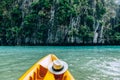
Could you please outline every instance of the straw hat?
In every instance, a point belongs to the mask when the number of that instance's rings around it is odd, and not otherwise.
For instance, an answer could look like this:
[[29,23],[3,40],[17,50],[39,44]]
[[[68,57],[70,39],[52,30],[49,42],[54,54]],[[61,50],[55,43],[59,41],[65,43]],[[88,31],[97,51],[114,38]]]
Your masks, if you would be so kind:
[[57,75],[62,74],[68,69],[68,64],[65,62],[61,60],[55,60],[48,66],[48,70],[52,73]]

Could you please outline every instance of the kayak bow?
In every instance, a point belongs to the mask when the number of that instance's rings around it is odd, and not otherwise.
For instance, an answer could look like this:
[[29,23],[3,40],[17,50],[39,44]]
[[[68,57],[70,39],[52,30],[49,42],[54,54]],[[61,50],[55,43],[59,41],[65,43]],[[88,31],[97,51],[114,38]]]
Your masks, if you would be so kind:
[[[27,70],[25,74],[24,74],[18,79],[21,80],[56,80],[55,77],[55,75],[48,71],[48,65],[55,60],[59,59],[55,56],[56,55],[50,54],[45,57],[41,59],[36,63],[28,70]],[[62,80],[75,80],[69,71],[67,70],[63,75]]]

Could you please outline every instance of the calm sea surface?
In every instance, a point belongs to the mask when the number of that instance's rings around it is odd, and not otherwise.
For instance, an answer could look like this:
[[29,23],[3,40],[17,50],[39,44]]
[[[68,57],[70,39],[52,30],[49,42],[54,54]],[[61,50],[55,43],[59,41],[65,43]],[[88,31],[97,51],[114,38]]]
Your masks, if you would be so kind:
[[8,47],[0,47],[0,80],[18,80],[19,77],[27,70],[36,62],[43,57],[51,53],[53,53],[58,57],[65,61],[69,64],[69,69],[71,73],[72,73],[76,80],[120,80],[120,46],[101,46],[103,47],[97,46],[86,46],[81,47],[77,46],[67,47],[60,46],[62,47],[56,46],[54,47],[50,46],[52,47],[43,46],[45,47],[40,46],[36,46],[35,48],[34,46],[28,47],[30,46],[22,47],[12,47],[6,46]]

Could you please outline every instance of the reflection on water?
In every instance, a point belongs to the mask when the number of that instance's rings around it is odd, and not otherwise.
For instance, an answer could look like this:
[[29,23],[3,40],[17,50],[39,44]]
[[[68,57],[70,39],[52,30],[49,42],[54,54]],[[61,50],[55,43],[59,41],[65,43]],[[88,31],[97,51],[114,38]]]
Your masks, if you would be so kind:
[[109,62],[105,62],[98,66],[100,67],[97,68],[101,69],[99,70],[108,75],[119,76],[120,76],[120,61],[117,61],[113,62],[115,61],[111,62],[107,61]]
[[45,46],[44,47],[40,46],[35,47],[31,46],[33,47],[0,47],[0,80],[16,80],[28,69],[37,61],[44,56],[45,56],[50,53],[54,53],[57,56],[65,61],[69,64],[69,69],[73,75],[76,79],[77,80],[120,80],[120,47],[118,46],[105,46],[99,47],[101,46],[92,47],[94,46],[78,47],[79,46],[73,47],[75,46],[69,47],[51,47],[53,46],[49,47]]
[[[120,59],[113,59],[115,58],[105,59],[103,57],[102,61],[101,59],[96,60],[92,60],[88,62],[87,66],[91,66],[92,67],[91,70],[95,69],[97,72],[96,71],[97,75],[93,76],[96,77],[100,80],[102,77],[103,79],[101,80],[105,79],[103,80],[111,80],[109,79],[114,80],[120,80]],[[112,61],[109,61],[110,60]]]

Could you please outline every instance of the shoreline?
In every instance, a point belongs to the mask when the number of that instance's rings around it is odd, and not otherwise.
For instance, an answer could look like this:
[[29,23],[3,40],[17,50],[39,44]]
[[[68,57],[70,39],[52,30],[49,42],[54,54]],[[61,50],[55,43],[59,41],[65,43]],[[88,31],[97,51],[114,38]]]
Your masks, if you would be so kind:
[[117,44],[111,44],[105,43],[107,44],[95,43],[97,44],[89,43],[45,43],[47,44],[41,43],[43,44],[28,44],[14,45],[0,45],[1,46],[120,46],[120,44],[115,43]]

